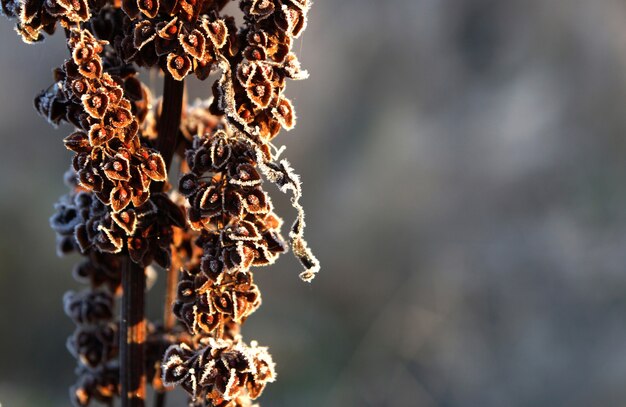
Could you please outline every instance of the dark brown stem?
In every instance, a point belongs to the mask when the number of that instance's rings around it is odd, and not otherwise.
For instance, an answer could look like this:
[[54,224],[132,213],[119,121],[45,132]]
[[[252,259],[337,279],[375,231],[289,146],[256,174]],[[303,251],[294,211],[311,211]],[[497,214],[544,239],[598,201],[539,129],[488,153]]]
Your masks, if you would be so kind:
[[145,276],[144,269],[136,264],[128,257],[124,262],[122,273],[122,284],[123,288],[121,326],[120,333],[120,365],[121,403],[122,407],[143,407],[145,403],[146,386],[145,367],[145,348],[146,328],[144,316],[145,300]]
[[[184,80],[180,81],[175,80],[170,74],[166,72],[164,80],[164,86],[162,108],[158,126],[158,148],[164,160],[166,167],[169,172],[173,156],[177,146],[177,142],[182,114],[184,97],[185,85]],[[177,280],[178,262],[172,259],[172,264],[167,272],[167,283],[164,310],[164,326],[166,333],[173,328],[175,320],[171,309],[175,294]],[[155,396],[155,407],[164,407],[166,396],[165,392],[157,392]]]
[[171,265],[167,271],[167,275],[164,310],[164,329],[168,332],[175,326],[175,316],[172,310],[176,296],[178,281],[178,273],[181,266],[177,253],[173,250]]
[[169,73],[165,73],[163,99],[161,114],[158,125],[158,148],[165,162],[167,168],[169,169],[174,153],[176,146],[176,141],[179,131],[183,105],[184,85],[184,80],[178,81],[173,78]]
[[164,392],[158,392],[155,397],[155,401],[154,406],[157,407],[164,407],[165,405],[166,397],[166,393]]
[[[175,317],[172,310],[173,304],[176,297],[176,293],[178,281],[178,271],[180,267],[180,260],[176,252],[174,250],[172,253],[171,267],[167,270],[167,276],[164,308],[163,312],[164,328],[165,332],[170,332],[175,324]],[[164,407],[166,399],[166,392],[158,391],[155,396],[154,407]]]

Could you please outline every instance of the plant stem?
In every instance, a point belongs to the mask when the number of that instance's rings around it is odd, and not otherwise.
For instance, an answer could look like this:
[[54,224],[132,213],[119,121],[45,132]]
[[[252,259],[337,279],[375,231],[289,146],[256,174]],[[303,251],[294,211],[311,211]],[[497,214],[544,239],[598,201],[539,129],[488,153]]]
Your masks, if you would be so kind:
[[176,147],[176,141],[179,131],[180,124],[183,105],[184,85],[184,80],[178,81],[173,78],[169,73],[165,73],[163,98],[161,114],[158,125],[158,148],[165,162],[167,168],[169,169]]
[[169,332],[175,326],[175,317],[172,310],[176,296],[176,292],[178,283],[178,275],[181,263],[176,253],[172,253],[172,262],[170,267],[167,271],[167,275],[164,310],[164,325],[165,331]]
[[[173,156],[176,150],[177,142],[182,114],[185,86],[184,80],[180,81],[175,80],[167,71],[164,78],[164,87],[161,113],[158,125],[158,148],[164,160],[166,167],[169,172]],[[164,328],[167,333],[173,328],[175,321],[171,308],[175,297],[177,282],[178,262],[173,257],[171,266],[167,271],[167,282],[164,309]],[[161,407],[165,406],[166,393],[162,391],[158,391],[155,395],[155,407]]]
[[[175,324],[175,317],[172,311],[172,307],[175,299],[178,280],[178,271],[181,265],[180,260],[176,253],[172,252],[172,263],[170,267],[167,271],[167,278],[165,296],[165,301],[163,313],[164,327],[165,332],[170,332]],[[164,407],[166,399],[166,392],[162,391],[157,391],[155,397],[154,407]]]
[[145,402],[146,387],[145,366],[145,349],[146,327],[144,316],[145,300],[145,276],[144,269],[129,258],[125,258],[122,274],[122,284],[123,290],[120,341],[120,362],[121,402],[122,407],[143,407]]

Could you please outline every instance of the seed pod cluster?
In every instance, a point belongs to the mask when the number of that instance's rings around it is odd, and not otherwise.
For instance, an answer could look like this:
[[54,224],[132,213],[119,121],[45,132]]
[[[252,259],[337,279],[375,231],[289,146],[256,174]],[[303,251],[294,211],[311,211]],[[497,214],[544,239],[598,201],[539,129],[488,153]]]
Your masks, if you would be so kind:
[[238,271],[246,272],[251,266],[261,266],[272,264],[285,249],[280,233],[281,219],[274,214],[270,197],[262,188],[263,181],[257,164],[255,151],[251,144],[244,139],[237,139],[220,129],[207,137],[199,137],[195,139],[193,148],[187,151],[187,164],[192,169],[179,180],[179,191],[186,196],[189,203],[188,220],[193,229],[202,231],[201,237],[198,243],[203,247],[205,255],[200,268],[206,275],[216,279],[222,272],[231,273]]
[[172,3],[155,0],[125,0],[123,3],[124,9],[132,20],[126,25],[126,34],[120,45],[120,52],[126,61],[133,61],[139,66],[149,67],[157,64],[165,71],[169,72],[175,80],[181,80],[193,72],[201,80],[208,78],[215,63],[222,54],[232,48],[233,35],[229,35],[229,26],[232,33],[237,30],[232,19],[215,19],[215,13],[206,14],[215,7],[209,2],[199,2],[200,8],[184,0]]
[[[73,334],[68,338],[67,345],[69,351],[78,361],[77,375],[78,379],[76,383],[70,390],[70,398],[75,406],[86,406],[93,400],[108,403],[112,402],[114,396],[118,394],[118,380],[119,370],[117,364],[119,330],[115,315],[115,295],[119,290],[120,280],[118,260],[115,255],[93,250],[86,253],[87,259],[75,268],[75,277],[89,285],[87,289],[80,292],[68,291],[63,300],[65,312],[77,326]],[[65,196],[57,206],[57,212],[51,219],[51,223],[58,235],[59,252],[66,253],[78,248],[74,236],[74,231],[84,219],[85,213],[90,211],[89,206],[100,202],[88,192],[77,192]]]
[[224,74],[214,88],[214,100],[213,111],[227,115],[241,129],[260,143],[266,143],[275,137],[281,129],[291,130],[295,125],[296,117],[293,105],[284,94],[286,79],[304,79],[308,77],[308,72],[302,70],[296,56],[291,50],[294,39],[299,37],[306,26],[307,14],[310,6],[308,0],[243,0],[240,4],[245,16],[246,25],[241,35],[241,51],[237,58],[223,59],[221,66]]
[[192,395],[194,405],[225,406],[232,407],[250,405],[249,400],[255,399],[260,395],[267,383],[275,380],[274,364],[266,348],[260,347],[254,342],[249,346],[242,342],[240,337],[230,340],[215,339],[211,337],[202,338],[196,351],[184,343],[170,347],[164,355],[163,374],[164,383],[169,385],[178,384]]
[[[128,382],[119,371],[128,372],[129,357],[120,362],[118,355],[131,338],[146,337],[146,343],[137,343],[147,362],[142,372],[134,366],[132,374],[161,393],[179,384],[190,395],[190,407],[252,407],[267,383],[275,380],[274,364],[266,348],[243,342],[240,327],[261,304],[261,293],[253,278],[253,268],[272,264],[288,247],[281,234],[282,223],[263,184],[266,180],[290,195],[298,216],[289,231],[290,247],[305,269],[299,277],[310,282],[321,267],[304,239],[304,211],[300,203],[302,192],[299,178],[273,143],[281,129],[290,130],[297,124],[294,107],[285,94],[286,80],[307,78],[291,48],[306,26],[309,0],[239,0],[244,22],[239,27],[234,17],[221,14],[228,0],[0,0],[0,13],[17,20],[17,31],[27,43],[42,40],[42,32],[52,34],[59,22],[66,34],[70,58],[54,72],[54,84],[35,97],[36,110],[54,126],[68,122],[76,129],[63,140],[66,148],[74,153],[71,169],[65,177],[71,191],[58,202],[50,222],[56,233],[58,254],[79,252],[84,258],[74,269],[74,277],[89,287],[83,291],[66,293],[63,309],[78,327],[68,341],[68,348],[78,361],[78,379],[70,394],[75,406],[86,406],[93,400],[111,404]],[[172,313],[165,315],[164,324],[153,323],[133,314],[148,334],[129,335],[129,325],[115,316],[116,302],[134,286],[128,280],[134,262],[147,273],[153,263],[170,270]],[[213,85],[213,98],[184,107],[183,79],[192,74],[204,81],[213,71],[221,70]],[[153,104],[150,91],[138,78],[137,67],[158,67],[166,75],[163,98]],[[168,171],[179,164],[181,176],[175,192],[167,181]]]
[[0,13],[10,18],[17,18],[16,30],[25,42],[30,43],[37,42],[43,40],[43,36],[42,31],[50,35],[54,33],[57,22],[65,28],[88,21],[91,15],[90,11],[90,7],[95,8],[100,6],[97,1],[79,0],[48,0],[44,1],[36,0],[0,0]]
[[[308,1],[244,1],[240,3],[245,16],[246,26],[238,32],[239,48],[235,57],[224,56],[219,60],[223,74],[214,86],[214,99],[208,110],[223,118],[217,123],[198,105],[194,106],[182,127],[184,134],[197,133],[185,156],[188,171],[181,177],[178,188],[188,201],[188,222],[192,229],[201,233],[195,244],[202,248],[203,255],[196,267],[185,269],[181,274],[174,311],[179,319],[196,339],[193,343],[169,347],[164,358],[163,379],[164,384],[180,384],[190,395],[194,406],[216,405],[235,406],[249,405],[260,395],[267,378],[274,377],[273,366],[262,372],[271,371],[267,376],[252,368],[247,378],[232,372],[227,381],[223,373],[218,375],[221,381],[207,382],[207,377],[216,376],[215,362],[202,358],[208,350],[213,356],[216,340],[231,348],[242,346],[240,336],[229,333],[233,326],[240,326],[260,304],[258,289],[252,283],[251,267],[272,264],[286,248],[280,233],[281,219],[274,214],[271,200],[262,187],[263,176],[276,185],[284,192],[291,191],[298,216],[290,233],[291,247],[306,269],[300,276],[309,282],[320,267],[303,238],[304,212],[300,204],[301,190],[299,179],[286,160],[276,161],[269,143],[283,127],[289,131],[295,124],[295,113],[292,104],[284,95],[285,79],[302,79],[306,77],[291,49],[292,41],[305,29]],[[244,386],[243,382],[264,384],[260,386]],[[241,363],[248,368],[251,363]]]
[[86,31],[73,31],[68,42],[74,58],[66,62],[64,69],[65,76],[64,80],[65,88],[72,88],[73,98],[80,99],[82,108],[79,125],[80,130],[67,137],[64,141],[67,148],[76,153],[73,162],[73,166],[78,175],[79,183],[82,187],[95,193],[99,200],[110,207],[116,214],[131,205],[137,208],[147,202],[150,196],[150,186],[153,181],[164,182],[167,174],[163,158],[157,150],[143,146],[138,136],[139,124],[132,112],[132,105],[124,95],[124,88],[107,73],[102,71],[102,61],[99,54],[103,51],[103,44]]
[[[164,267],[168,267],[171,257],[172,225],[185,225],[182,210],[163,193],[155,193],[148,201],[138,208],[128,208],[118,212],[101,202],[93,192],[81,190],[64,196],[56,206],[57,211],[51,219],[51,226],[57,232],[58,250],[61,255],[76,250],[87,256],[93,252],[113,254],[120,253],[124,249],[133,261],[146,267],[154,261]],[[80,273],[90,273],[87,268]]]
[[239,272],[233,275],[225,274],[219,277],[217,281],[210,278],[196,268],[194,271],[184,271],[178,285],[177,300],[174,306],[174,313],[185,325],[190,332],[195,335],[199,333],[210,334],[217,330],[214,336],[223,337],[225,328],[229,322],[240,324],[260,306],[261,301],[259,289],[252,281],[252,274]]
[[[111,225],[113,214],[107,210],[107,206],[97,199],[94,193],[82,190],[74,183],[75,191],[65,196],[57,206],[57,212],[51,219],[52,226],[57,232],[60,252],[65,253],[75,250],[80,250],[86,259],[75,267],[74,276],[78,281],[88,284],[89,288],[80,292],[68,292],[64,298],[64,308],[66,313],[77,325],[75,332],[68,340],[68,348],[78,361],[78,382],[70,389],[70,396],[75,406],[86,406],[93,400],[108,403],[118,394],[119,370],[117,358],[119,352],[118,323],[114,312],[116,297],[120,293],[122,263],[129,257],[140,263],[154,261],[167,265],[170,260],[170,245],[172,241],[171,220],[165,213],[169,210],[181,211],[162,193],[154,194],[149,201],[140,208],[152,213],[140,213],[139,224],[135,233],[129,240],[137,240],[140,244],[128,243],[128,256],[111,252],[112,248],[110,237],[123,232],[114,228],[109,232],[103,232],[102,224]],[[167,334],[149,325],[146,364],[147,379],[155,382],[155,387],[159,384],[161,375],[160,367],[162,354],[170,344],[179,341],[179,336],[173,333]],[[166,230],[155,234],[150,232],[151,228],[161,228]]]

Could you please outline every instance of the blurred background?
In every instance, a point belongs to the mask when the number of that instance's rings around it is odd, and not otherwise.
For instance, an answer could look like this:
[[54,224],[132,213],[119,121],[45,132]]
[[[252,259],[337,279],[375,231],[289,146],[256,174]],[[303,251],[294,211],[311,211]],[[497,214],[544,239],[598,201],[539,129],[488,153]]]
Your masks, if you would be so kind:
[[[308,239],[324,268],[311,286],[298,281],[299,264],[288,254],[276,266],[256,273],[265,303],[245,325],[244,335],[270,347],[278,368],[278,381],[267,388],[261,400],[263,406],[333,407],[354,406],[622,406],[626,404],[626,63],[626,2],[619,0],[571,1],[561,0],[318,0],[311,11],[308,29],[294,47],[312,78],[289,84],[287,92],[299,113],[298,128],[277,138],[303,179]],[[52,129],[31,108],[34,95],[51,84],[51,70],[66,58],[62,35],[49,38],[43,45],[25,46],[6,20],[0,21],[0,265],[0,402],[3,407],[67,406],[67,388],[73,381],[74,361],[64,347],[73,326],[63,313],[60,301],[65,290],[79,288],[69,274],[77,256],[58,260],[48,220],[58,197],[67,191],[61,179],[71,157],[60,142],[70,129]],[[160,316],[163,277],[148,298],[151,316]],[[277,206],[289,223],[293,217],[286,197],[273,190]],[[207,97],[211,83],[194,82],[191,95]]]

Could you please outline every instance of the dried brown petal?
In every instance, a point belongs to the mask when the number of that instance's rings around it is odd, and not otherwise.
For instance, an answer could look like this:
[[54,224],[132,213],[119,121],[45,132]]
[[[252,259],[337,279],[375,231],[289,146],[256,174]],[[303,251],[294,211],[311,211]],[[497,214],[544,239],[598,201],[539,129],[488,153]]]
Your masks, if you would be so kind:
[[201,258],[201,264],[200,266],[201,270],[205,275],[213,280],[217,280],[218,276],[223,272],[224,267],[223,263],[219,259],[214,256],[210,255],[206,255]]
[[102,190],[103,186],[103,181],[101,177],[93,172],[92,168],[86,168],[78,171],[78,175],[79,183],[84,188],[98,192]]
[[101,145],[107,142],[112,139],[116,135],[112,128],[105,126],[101,124],[94,124],[89,131],[89,139],[92,146],[96,147]]
[[98,228],[99,232],[94,241],[95,246],[102,252],[109,253],[118,253],[122,250],[123,246],[123,241],[122,237],[101,225]]
[[294,80],[302,80],[308,78],[309,74],[306,70],[302,70],[300,63],[294,53],[290,53],[286,56],[283,70],[287,77]]
[[90,61],[95,55],[94,51],[93,46],[83,43],[73,49],[72,56],[73,60],[77,65],[81,65],[86,63]]
[[154,152],[147,157],[145,161],[141,164],[142,172],[154,181],[161,182],[167,180],[167,173],[164,160],[162,156],[158,152]]
[[137,217],[135,211],[132,209],[129,209],[112,214],[112,218],[118,226],[122,228],[126,233],[129,237],[134,234],[137,226]]
[[210,155],[213,168],[216,170],[220,170],[227,163],[231,156],[231,148],[227,141],[225,133],[217,132],[214,137],[214,140],[211,146]]
[[248,103],[242,103],[237,109],[237,114],[244,122],[248,124],[252,123],[255,119],[254,112],[250,104]]
[[201,210],[205,216],[213,216],[221,211],[222,203],[222,199],[221,192],[219,188],[215,186],[211,186],[203,190],[197,195],[196,204],[196,208]]
[[123,128],[131,124],[133,120],[133,116],[129,109],[124,108],[119,105],[111,110],[110,114],[108,114],[108,119],[111,125],[116,128]]
[[226,212],[235,217],[240,217],[244,216],[245,205],[243,197],[236,188],[227,188],[224,198],[223,207]]
[[79,98],[83,96],[88,90],[88,85],[87,81],[83,78],[79,78],[72,81],[70,86],[72,91],[75,96]]
[[237,78],[239,82],[242,86],[246,86],[252,78],[256,71],[257,67],[256,63],[247,62],[243,62],[238,65],[237,70]]
[[96,119],[101,119],[106,112],[109,105],[109,99],[104,89],[100,89],[94,93],[89,93],[82,96],[81,99],[83,106],[87,112],[92,117]]
[[[133,43],[136,49],[139,50],[156,37],[156,31],[151,21],[147,20],[143,20],[136,25],[133,32]],[[140,3],[142,0],[139,0]],[[147,1],[153,1],[149,0]]]
[[275,5],[273,0],[249,0],[245,2],[249,3],[248,7],[249,10],[248,13],[257,20],[261,20],[268,17],[273,13],[275,9]]
[[221,49],[225,45],[228,34],[228,29],[225,22],[222,20],[211,21],[206,20],[203,22],[205,30],[206,30],[213,45],[217,49]]
[[199,30],[195,29],[189,33],[185,34],[180,34],[179,39],[184,51],[189,55],[194,58],[201,61],[204,57],[206,40],[203,34]]
[[276,24],[286,35],[298,38],[299,36],[306,27],[307,19],[303,11],[296,8],[282,7],[275,15],[275,20]]
[[111,191],[110,196],[110,201],[111,207],[114,212],[119,212],[125,208],[131,203],[132,193],[128,185],[123,182],[119,182],[115,188]]
[[277,107],[273,108],[272,113],[273,117],[288,131],[294,128],[296,120],[296,118],[293,106],[289,100],[285,98],[281,98],[278,103]]
[[80,74],[89,79],[94,79],[98,77],[102,74],[102,64],[100,58],[95,58],[79,66],[78,70],[79,70]]
[[145,15],[150,18],[154,18],[158,14],[160,2],[159,0],[137,0],[137,5],[140,11]]
[[168,40],[175,40],[178,38],[179,30],[179,24],[178,19],[179,18],[175,17],[167,23],[162,22],[157,25],[157,34],[160,38]]
[[132,120],[127,126],[117,132],[118,136],[124,143],[130,143],[134,140],[138,133],[139,127],[137,120]]
[[260,108],[264,108],[268,107],[273,93],[273,90],[271,82],[260,75],[255,75],[255,77],[248,85],[246,89],[247,95],[250,100],[254,103],[254,105]]
[[167,58],[167,68],[173,78],[180,81],[180,80],[184,79],[187,74],[191,71],[191,60],[185,55],[177,55],[173,53],[170,53]]
[[151,180],[141,171],[140,167],[136,165],[132,165],[130,168],[130,177],[129,184],[135,192],[140,191],[146,191],[149,187]]
[[122,0],[122,10],[132,19],[134,19],[138,17],[140,12],[138,7],[137,0]]
[[229,239],[237,241],[248,241],[259,240],[261,237],[256,227],[252,222],[244,221],[243,220],[232,226],[225,229],[225,232]]
[[64,143],[66,148],[77,153],[86,152],[86,153],[90,152],[92,148],[90,144],[89,137],[87,134],[81,131],[78,131],[71,134],[64,139]]
[[268,203],[268,199],[262,189],[258,188],[251,191],[247,194],[243,200],[245,209],[248,213],[257,214],[261,214],[266,213],[271,209]]
[[242,186],[253,186],[257,185],[261,183],[261,177],[259,173],[254,166],[250,164],[244,163],[237,166],[234,176],[229,179],[229,183]]
[[136,208],[141,206],[145,204],[149,201],[150,196],[150,192],[147,188],[146,190],[134,190],[132,198],[132,202],[133,204]]
[[130,173],[129,168],[130,164],[128,159],[120,154],[118,154],[106,163],[103,169],[107,178],[113,181],[128,181],[130,178]]
[[188,197],[195,193],[198,189],[198,181],[197,176],[193,173],[189,173],[180,178],[179,185],[179,189],[180,193],[187,197]]
[[267,51],[264,47],[258,46],[249,46],[244,50],[244,54],[245,58],[251,61],[259,61],[266,60],[267,58]]

